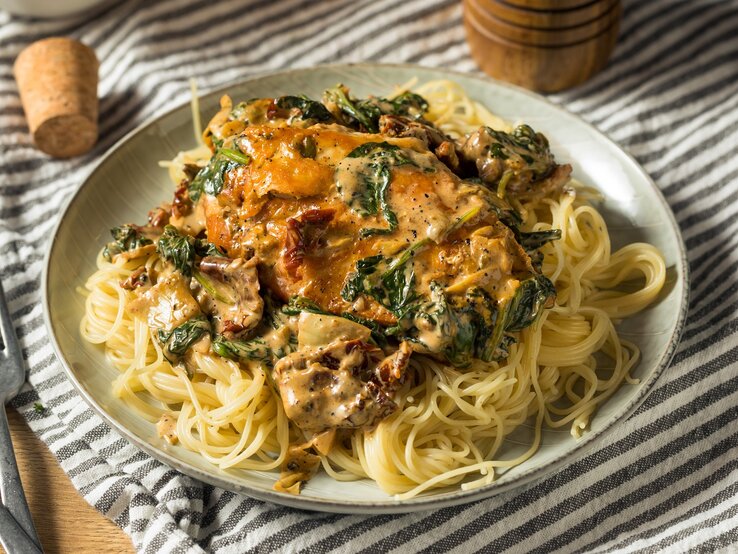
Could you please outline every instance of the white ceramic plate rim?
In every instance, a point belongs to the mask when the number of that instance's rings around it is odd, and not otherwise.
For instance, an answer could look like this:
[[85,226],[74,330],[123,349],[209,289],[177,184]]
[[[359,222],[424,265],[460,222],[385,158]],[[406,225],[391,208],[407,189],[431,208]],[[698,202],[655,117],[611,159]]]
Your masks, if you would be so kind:
[[153,116],[123,137],[103,155],[66,203],[56,225],[45,257],[42,278],[44,320],[49,332],[54,350],[72,384],[93,410],[109,425],[129,441],[153,457],[191,477],[216,486],[262,500],[297,508],[340,513],[401,513],[441,508],[484,499],[518,487],[550,474],[579,458],[602,441],[620,422],[628,418],[643,402],[664,370],[671,363],[683,331],[689,300],[689,270],[684,243],[674,216],[663,195],[651,178],[633,157],[592,125],[546,98],[516,86],[489,78],[442,68],[429,68],[405,64],[386,64],[358,63],[354,64],[329,64],[265,73],[211,91],[202,96],[222,95],[232,88],[265,78],[326,69],[338,70],[348,67],[415,69],[437,71],[445,76],[457,75],[497,87],[510,89],[547,104],[551,109],[565,117],[573,117],[590,129],[600,140],[613,146],[625,156],[633,168],[654,191],[669,218],[669,224],[679,249],[678,261],[683,279],[680,309],[669,346],[662,355],[657,366],[644,382],[638,393],[606,422],[600,431],[590,431],[563,454],[547,463],[518,474],[514,479],[500,484],[494,483],[468,491],[458,490],[429,497],[421,497],[400,501],[393,500],[358,503],[353,501],[329,500],[289,495],[242,485],[214,473],[207,473],[175,457],[140,438],[105,411],[90,392],[81,384],[67,360],[58,342],[50,314],[49,291],[50,259],[56,244],[59,228],[81,190],[88,186],[94,174],[124,143],[168,115],[188,105],[189,100]]

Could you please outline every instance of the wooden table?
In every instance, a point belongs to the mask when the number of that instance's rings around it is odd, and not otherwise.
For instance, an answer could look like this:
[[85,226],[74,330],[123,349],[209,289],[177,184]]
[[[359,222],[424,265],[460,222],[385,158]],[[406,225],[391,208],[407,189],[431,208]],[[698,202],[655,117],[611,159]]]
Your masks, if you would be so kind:
[[21,416],[13,408],[7,408],[12,438],[24,488],[42,545],[46,554],[65,553],[130,553],[134,551],[131,541],[126,534],[87,503],[75,489],[47,447],[35,436]]

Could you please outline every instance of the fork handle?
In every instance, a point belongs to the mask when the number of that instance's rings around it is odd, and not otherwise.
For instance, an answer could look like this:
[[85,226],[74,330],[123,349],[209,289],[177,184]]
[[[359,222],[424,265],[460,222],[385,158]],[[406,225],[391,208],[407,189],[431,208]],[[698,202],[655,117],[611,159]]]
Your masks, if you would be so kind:
[[3,404],[0,408],[0,494],[3,504],[25,533],[40,551],[40,542],[38,538],[24,492],[17,465],[12,444],[5,407]]
[[8,554],[44,554],[40,548],[24,531],[10,513],[4,506],[0,506],[0,543]]

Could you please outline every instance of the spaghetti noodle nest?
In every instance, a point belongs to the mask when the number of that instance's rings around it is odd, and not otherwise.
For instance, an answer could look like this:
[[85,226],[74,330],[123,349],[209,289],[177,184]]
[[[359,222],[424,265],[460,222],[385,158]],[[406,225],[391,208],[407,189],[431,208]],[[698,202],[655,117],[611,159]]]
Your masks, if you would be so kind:
[[[515,208],[524,217],[520,227],[525,232],[560,230],[561,237],[540,247],[540,271],[556,286],[556,305],[541,311],[530,326],[518,332],[502,358],[489,361],[474,359],[463,368],[422,353],[414,353],[401,383],[392,394],[396,409],[372,425],[344,431],[327,452],[311,449],[326,473],[340,482],[367,478],[400,500],[434,489],[453,486],[469,489],[491,483],[502,472],[527,460],[539,449],[543,428],[569,428],[575,438],[585,432],[598,407],[624,385],[636,383],[630,373],[640,358],[637,346],[617,336],[617,322],[641,311],[656,299],[665,281],[665,265],[661,254],[650,244],[634,243],[613,252],[605,220],[588,198],[592,196],[586,188],[572,181],[564,188],[538,198],[522,199]],[[108,359],[121,373],[112,384],[115,396],[159,426],[161,436],[175,437],[181,447],[198,453],[220,469],[275,470],[281,469],[294,453],[289,450],[306,439],[305,433],[288,418],[269,363],[259,359],[228,359],[206,348],[189,350],[184,360],[173,360],[157,329],[129,308],[139,297],[134,289],[120,286],[141,275],[165,275],[168,262],[152,247],[134,256],[97,256],[97,270],[85,283],[86,311],[80,326],[82,336],[91,343],[103,345]],[[508,132],[511,127],[472,99],[454,82],[436,81],[414,89],[429,103],[424,118],[450,137],[461,138],[483,125]],[[177,183],[190,165],[204,166],[211,154],[207,148],[181,153],[168,167]],[[510,433],[525,428],[526,444],[508,439]]]

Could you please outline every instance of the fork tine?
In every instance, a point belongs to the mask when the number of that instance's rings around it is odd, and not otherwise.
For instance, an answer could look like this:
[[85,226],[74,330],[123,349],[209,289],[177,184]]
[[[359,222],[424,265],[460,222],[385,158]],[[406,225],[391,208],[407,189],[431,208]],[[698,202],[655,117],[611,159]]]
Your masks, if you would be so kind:
[[16,335],[13,323],[11,319],[9,310],[1,280],[0,281],[0,333],[4,346],[4,352],[2,352],[3,357],[14,358],[17,360],[22,360],[20,345]]

